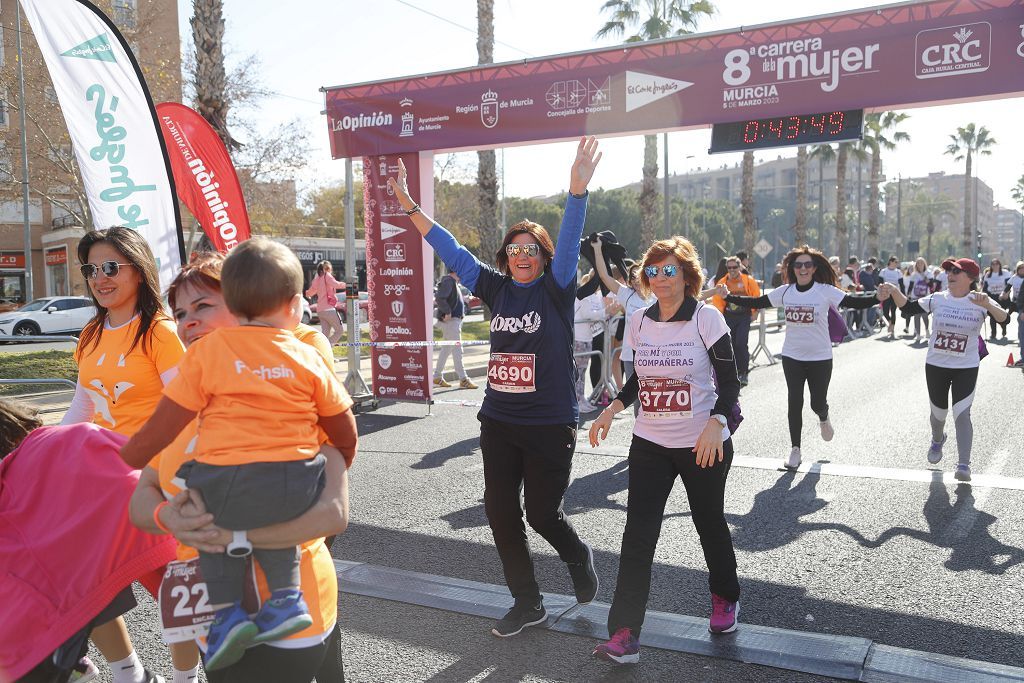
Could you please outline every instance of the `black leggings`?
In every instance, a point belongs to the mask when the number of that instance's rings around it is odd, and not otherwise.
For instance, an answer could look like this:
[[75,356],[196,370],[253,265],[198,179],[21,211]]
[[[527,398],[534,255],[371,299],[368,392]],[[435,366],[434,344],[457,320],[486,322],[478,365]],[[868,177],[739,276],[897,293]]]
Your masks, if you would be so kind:
[[894,325],[896,320],[896,305],[894,300],[891,297],[882,302],[882,312],[884,317],[888,322],[889,324]]
[[809,388],[811,408],[822,422],[828,419],[829,407],[827,401],[827,393],[832,371],[833,360],[809,361],[802,361],[782,356],[782,363],[788,391],[788,417],[791,445],[798,448],[801,444],[802,414],[805,381]]
[[[596,356],[590,356],[589,373],[591,382],[591,386],[596,388],[600,384],[603,370],[603,364],[602,357]],[[604,351],[604,332],[592,337],[592,351]]]
[[241,660],[232,666],[211,672],[207,672],[207,680],[211,683],[311,683],[321,667],[328,647],[328,641],[313,646],[299,649],[287,649],[261,645],[249,648]]
[[[995,339],[998,325],[1002,327],[1002,335],[1005,337],[1007,333],[1007,327],[1009,323],[1010,316],[1008,315],[1001,324],[990,314],[988,314],[990,329],[990,336]],[[1006,309],[1007,307],[1007,303],[1003,301],[996,295],[989,293],[988,295],[997,306]]]

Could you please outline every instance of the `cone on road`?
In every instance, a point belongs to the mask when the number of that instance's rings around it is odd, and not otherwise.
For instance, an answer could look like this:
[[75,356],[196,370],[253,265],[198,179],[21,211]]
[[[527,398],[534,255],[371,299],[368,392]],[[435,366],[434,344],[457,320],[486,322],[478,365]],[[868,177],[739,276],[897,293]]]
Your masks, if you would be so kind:
[[1014,359],[1012,352],[1011,352],[1008,357],[1007,364],[1006,362],[1006,367],[1014,367],[1015,364]]

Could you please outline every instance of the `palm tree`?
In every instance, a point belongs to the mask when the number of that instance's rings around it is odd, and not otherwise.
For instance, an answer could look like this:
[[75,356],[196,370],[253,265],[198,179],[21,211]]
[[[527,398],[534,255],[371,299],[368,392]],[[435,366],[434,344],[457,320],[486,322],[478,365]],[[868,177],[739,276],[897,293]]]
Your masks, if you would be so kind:
[[829,164],[835,161],[836,157],[835,149],[829,144],[819,144],[812,147],[808,155],[810,159],[817,159],[819,175],[818,182],[819,193],[818,200],[818,228],[819,232],[818,243],[819,249],[823,251],[827,251],[827,244],[824,237],[825,230],[824,221],[824,187],[823,174],[824,165]]
[[[479,214],[478,223],[478,232],[480,240],[480,259],[487,263],[492,263],[501,242],[500,228],[497,224],[497,184],[496,159],[495,150],[478,151],[478,168],[477,177]],[[478,20],[478,35],[477,40],[478,64],[493,64],[494,33],[494,0],[477,0]]]
[[807,198],[807,174],[808,152],[807,147],[803,145],[797,148],[796,199],[794,230],[795,245],[802,245],[806,243],[806,220]]
[[752,252],[756,235],[754,227],[754,212],[753,173],[754,159],[752,150],[743,153],[742,168],[741,213],[744,225],[743,247],[748,253]]
[[890,112],[868,114],[866,120],[866,131],[862,146],[871,153],[869,207],[868,256],[877,256],[879,252],[879,184],[881,180],[881,150],[893,151],[899,142],[910,141],[909,133],[895,130],[898,125],[909,118],[909,114]]
[[1015,186],[1011,190],[1011,196],[1024,210],[1024,174],[1018,180]]
[[[625,39],[627,43],[661,39],[691,33],[702,17],[712,15],[716,10],[710,0],[700,0],[689,2],[678,0],[607,0],[600,10],[608,14],[609,19],[595,35],[599,38],[624,36],[628,30],[636,29],[637,33]],[[657,187],[657,135],[645,135],[643,174],[639,204],[641,215],[641,239],[646,245],[654,240],[657,229],[658,194]]]
[[195,47],[196,61],[195,82],[197,111],[213,128],[229,150],[239,149],[242,145],[230,135],[227,126],[227,121],[230,102],[226,92],[226,78],[223,51],[224,21],[222,0],[194,0],[194,13],[190,20]]
[[966,253],[974,254],[974,232],[972,224],[972,208],[976,209],[977,198],[975,193],[972,205],[971,181],[973,155],[991,155],[991,148],[997,143],[985,126],[977,128],[973,122],[963,127],[958,127],[956,134],[950,134],[951,143],[947,146],[945,153],[954,157],[954,161],[965,160],[965,183],[962,245]]

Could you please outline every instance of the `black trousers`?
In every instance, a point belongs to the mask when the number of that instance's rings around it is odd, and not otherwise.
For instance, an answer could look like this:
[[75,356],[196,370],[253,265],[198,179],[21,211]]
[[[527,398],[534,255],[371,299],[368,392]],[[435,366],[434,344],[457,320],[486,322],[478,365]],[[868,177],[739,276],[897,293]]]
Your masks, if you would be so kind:
[[891,297],[882,302],[882,312],[884,317],[888,322],[890,324],[895,324],[896,316],[895,312],[897,307],[894,300]]
[[738,601],[740,593],[735,555],[730,531],[724,515],[724,499],[725,487],[733,456],[733,446],[730,439],[724,442],[724,460],[706,468],[697,467],[695,450],[688,448],[668,449],[634,435],[629,452],[629,477],[626,527],[623,534],[616,588],[608,619],[609,635],[626,626],[638,637],[643,624],[650,590],[653,559],[659,538],[667,500],[677,477],[681,478],[686,490],[694,525],[699,537],[709,572],[708,584],[711,592],[731,601]]
[[575,425],[521,425],[506,423],[479,415],[481,426],[480,441],[484,467],[485,490],[484,499],[486,513],[503,568],[507,585],[516,601],[536,601],[540,596],[523,519],[522,494],[525,501],[526,522],[554,548],[564,562],[582,562],[586,557],[585,548],[563,510],[563,498],[569,482],[576,435]]
[[[1003,322],[999,322],[990,314],[988,314],[990,329],[990,337],[995,339],[997,331],[997,326],[1002,328],[1002,332],[1003,336],[1006,336],[1010,317],[1009,314]],[[998,306],[1004,309],[1008,309],[1009,305],[1006,301],[1001,300],[998,295],[994,295],[989,292],[988,297]]]
[[782,356],[782,363],[788,391],[788,421],[792,447],[801,446],[802,416],[805,382],[809,388],[811,408],[821,421],[827,420],[829,412],[827,393],[832,371],[833,360],[811,361],[802,361]]
[[724,317],[730,332],[737,371],[738,375],[747,375],[749,371],[749,335],[751,323],[749,312],[744,310],[739,315],[727,312]]
[[311,683],[317,675],[323,662],[328,645],[327,641],[314,646],[298,649],[288,649],[272,647],[264,644],[251,647],[246,651],[242,659],[232,666],[207,673],[207,680],[211,683]]
[[[597,387],[600,383],[603,370],[603,366],[602,357],[590,356],[589,373],[592,387]],[[592,350],[600,351],[604,351],[604,341],[605,337],[604,332],[592,337]]]

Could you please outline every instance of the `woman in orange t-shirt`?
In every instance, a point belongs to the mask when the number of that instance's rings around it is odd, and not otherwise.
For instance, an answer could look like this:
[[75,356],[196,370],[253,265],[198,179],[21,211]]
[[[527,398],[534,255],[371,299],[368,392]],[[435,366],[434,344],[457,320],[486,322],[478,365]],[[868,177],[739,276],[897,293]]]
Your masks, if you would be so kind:
[[[121,227],[87,232],[78,245],[77,255],[97,313],[83,330],[74,354],[79,370],[75,394],[61,424],[89,422],[127,436],[133,435],[152,413],[160,399],[163,388],[174,376],[184,349],[162,307],[157,264],[148,244],[136,231]],[[111,666],[115,683],[125,680],[138,680],[143,674],[142,664],[135,653],[122,617],[94,629],[91,638]],[[171,652],[175,670],[187,672],[199,665],[195,648],[172,647]],[[134,607],[135,602],[128,591],[126,606]]]
[[[211,683],[231,683],[256,680],[270,680],[283,683],[308,683],[315,675],[317,682],[343,681],[337,616],[337,582],[332,557],[323,537],[343,532],[347,525],[348,510],[346,458],[350,460],[354,453],[343,454],[329,445],[324,445],[327,480],[322,497],[310,510],[294,520],[246,532],[254,547],[301,546],[300,571],[301,588],[314,620],[313,626],[284,640],[250,648],[237,664],[206,674]],[[179,542],[178,559],[185,562],[197,557],[196,548],[211,552],[223,552],[231,533],[209,526],[213,518],[193,502],[174,479],[179,466],[191,457],[191,447],[197,431],[192,427],[184,429],[176,440],[144,469],[130,506],[131,521],[150,533],[173,533]],[[223,255],[204,254],[185,267],[172,283],[167,293],[181,339],[187,346],[217,328],[238,325],[238,321],[226,308],[219,284]],[[302,324],[295,332],[299,339],[314,346],[333,369],[332,351],[324,335]],[[264,578],[257,567],[255,584],[263,600],[270,594]]]

